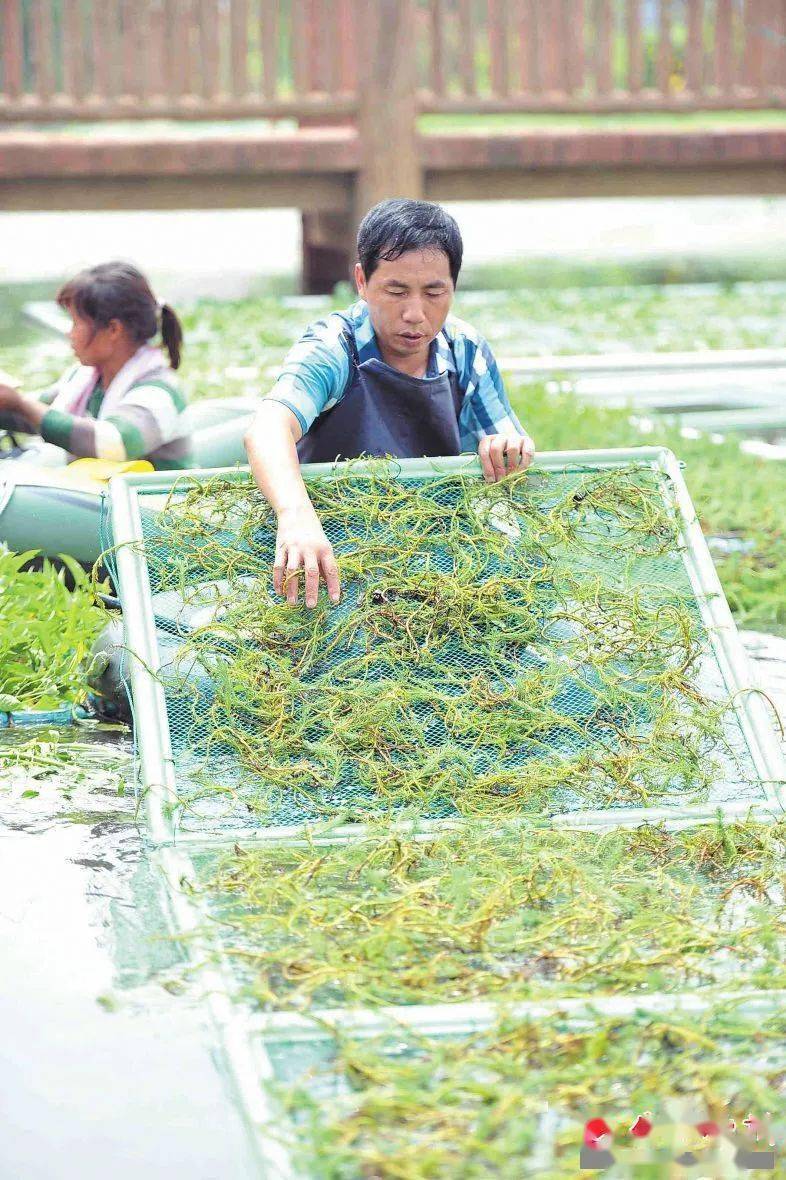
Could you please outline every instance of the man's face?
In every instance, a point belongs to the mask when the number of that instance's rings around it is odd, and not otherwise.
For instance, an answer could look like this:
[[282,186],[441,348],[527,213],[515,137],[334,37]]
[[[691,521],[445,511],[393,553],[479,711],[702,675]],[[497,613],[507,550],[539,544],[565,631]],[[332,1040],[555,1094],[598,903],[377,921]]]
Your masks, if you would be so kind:
[[394,261],[381,260],[367,281],[359,262],[356,266],[355,275],[360,296],[366,300],[383,359],[394,366],[401,361],[404,368],[421,359],[425,365],[430,343],[442,328],[451,306],[455,289],[450,274],[448,257],[442,250],[406,252]]

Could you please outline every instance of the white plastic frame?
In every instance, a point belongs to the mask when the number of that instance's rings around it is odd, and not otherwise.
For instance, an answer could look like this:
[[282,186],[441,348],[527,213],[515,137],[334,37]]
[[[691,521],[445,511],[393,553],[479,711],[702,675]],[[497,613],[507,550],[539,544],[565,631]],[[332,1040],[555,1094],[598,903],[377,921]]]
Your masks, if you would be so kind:
[[[552,471],[577,467],[593,468],[647,465],[666,474],[672,483],[681,524],[683,558],[703,618],[757,772],[762,782],[764,801],[690,806],[660,806],[562,813],[552,817],[551,823],[576,828],[601,828],[636,825],[645,822],[694,823],[713,818],[720,810],[727,818],[740,818],[753,814],[764,819],[783,813],[782,785],[786,782],[786,765],[733,620],[699,524],[678,461],[667,448],[644,448],[543,453],[537,459],[537,466]],[[141,782],[145,797],[151,840],[160,846],[182,837],[204,843],[205,837],[177,833],[175,822],[177,795],[164,692],[158,678],[159,658],[137,492],[170,493],[181,477],[167,472],[122,476],[111,481],[110,494],[119,588],[123,603]],[[444,475],[453,472],[481,474],[477,459],[464,456],[434,460],[397,460],[394,468],[404,476]],[[252,831],[224,829],[221,839],[294,838],[303,826]],[[304,478],[342,478],[344,463],[305,465]],[[246,469],[189,473],[188,480],[220,477],[247,480]],[[365,463],[352,463],[353,478],[363,474]],[[433,821],[436,827],[453,821]],[[360,826],[346,829],[360,833]]]

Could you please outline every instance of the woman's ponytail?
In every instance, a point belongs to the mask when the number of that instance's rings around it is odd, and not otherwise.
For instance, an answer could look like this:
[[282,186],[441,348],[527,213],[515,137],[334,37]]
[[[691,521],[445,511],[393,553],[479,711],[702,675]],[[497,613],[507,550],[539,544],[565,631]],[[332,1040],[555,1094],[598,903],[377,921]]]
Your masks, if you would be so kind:
[[175,312],[167,303],[162,303],[161,308],[161,335],[163,343],[169,355],[172,370],[177,370],[179,366],[181,357],[181,348],[183,340],[183,333],[181,324]]

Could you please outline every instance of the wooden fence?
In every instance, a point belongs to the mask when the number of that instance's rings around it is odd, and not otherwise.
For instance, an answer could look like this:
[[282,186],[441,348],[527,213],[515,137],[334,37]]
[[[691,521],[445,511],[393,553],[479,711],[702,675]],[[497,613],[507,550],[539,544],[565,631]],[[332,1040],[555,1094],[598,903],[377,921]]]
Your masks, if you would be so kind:
[[[378,0],[107,0],[0,0],[0,117],[6,121],[135,118],[219,119],[256,116],[335,119],[356,114],[366,55],[360,31],[364,9]],[[408,0],[414,35],[416,105],[421,112],[647,110],[786,106],[786,0]]]

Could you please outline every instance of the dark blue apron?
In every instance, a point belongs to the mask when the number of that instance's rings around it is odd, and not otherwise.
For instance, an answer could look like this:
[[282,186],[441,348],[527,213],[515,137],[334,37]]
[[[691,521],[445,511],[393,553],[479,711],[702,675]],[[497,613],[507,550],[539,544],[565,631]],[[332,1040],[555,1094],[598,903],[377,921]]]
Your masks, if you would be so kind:
[[352,332],[346,332],[344,342],[350,354],[351,372],[348,388],[336,406],[321,415],[297,445],[300,462],[331,462],[337,459],[351,459],[362,455],[413,458],[461,454],[461,443],[458,423],[462,399],[456,373],[451,371],[432,378],[413,378],[375,358],[360,363]]

